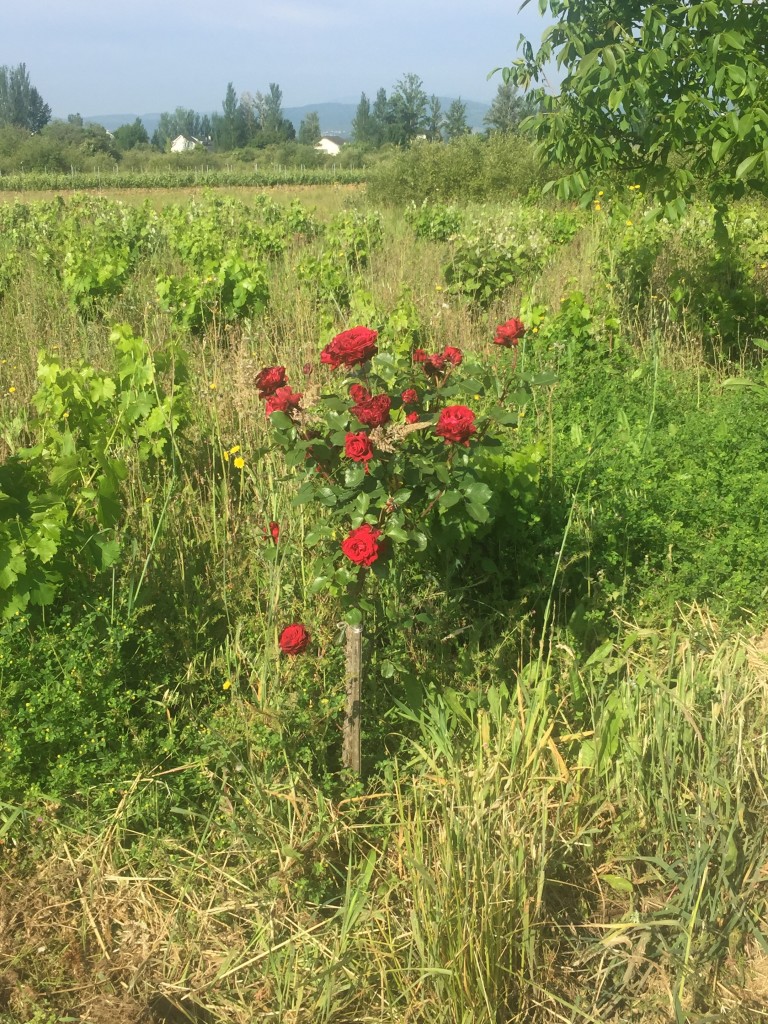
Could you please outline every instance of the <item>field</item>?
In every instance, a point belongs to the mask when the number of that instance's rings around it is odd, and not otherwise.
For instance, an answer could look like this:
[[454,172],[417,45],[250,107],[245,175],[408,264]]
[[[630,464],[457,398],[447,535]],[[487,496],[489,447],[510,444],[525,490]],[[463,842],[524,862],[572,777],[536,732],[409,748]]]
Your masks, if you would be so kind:
[[[380,186],[340,185],[0,196],[0,1024],[156,1021],[438,1024],[529,1022],[751,1022],[768,1017],[768,802],[768,530],[768,362],[768,208],[748,198],[730,208],[730,248],[714,244],[712,210],[694,204],[679,224],[649,220],[634,186],[613,184],[588,210],[535,199],[383,205]],[[346,625],[363,625],[362,774],[342,767]],[[363,386],[389,394],[385,415],[374,419]],[[341,548],[361,528],[368,548]]]

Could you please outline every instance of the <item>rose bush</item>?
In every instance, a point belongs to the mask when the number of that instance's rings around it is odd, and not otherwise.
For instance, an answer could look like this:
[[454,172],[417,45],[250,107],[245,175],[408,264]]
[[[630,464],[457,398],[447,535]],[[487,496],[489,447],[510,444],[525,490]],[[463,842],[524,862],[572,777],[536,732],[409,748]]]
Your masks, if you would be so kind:
[[[319,511],[304,543],[315,550],[315,574],[309,585],[309,594],[326,593],[341,600],[347,622],[360,621],[361,612],[371,607],[370,579],[388,572],[408,548],[407,559],[433,559],[439,551],[439,537],[466,537],[489,527],[504,501],[494,496],[492,484],[508,484],[508,476],[498,470],[500,454],[511,446],[510,434],[537,380],[516,370],[516,357],[492,347],[478,360],[451,345],[434,354],[404,344],[396,334],[381,351],[378,331],[357,326],[336,336],[320,351],[320,366],[326,368],[326,378],[314,381],[301,403],[286,383],[267,396],[273,441],[284,450],[287,477],[297,482],[294,504],[314,504]],[[514,318],[507,322],[508,336],[523,337],[524,325]],[[263,370],[256,381],[270,382]]]

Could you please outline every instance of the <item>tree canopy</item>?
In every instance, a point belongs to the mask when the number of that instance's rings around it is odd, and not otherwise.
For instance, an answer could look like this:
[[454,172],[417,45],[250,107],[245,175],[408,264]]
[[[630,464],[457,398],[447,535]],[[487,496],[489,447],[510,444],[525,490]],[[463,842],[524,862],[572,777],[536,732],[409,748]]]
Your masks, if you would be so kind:
[[[768,180],[768,16],[761,0],[705,0],[691,3],[672,0],[538,0],[542,14],[551,13],[556,20],[545,32],[538,50],[521,37],[522,57],[503,70],[504,80],[526,89],[532,87],[545,110],[534,119],[534,129],[547,159],[568,169],[557,183],[561,196],[593,198],[606,171],[625,171],[662,203],[668,216],[680,215],[691,192],[705,182],[715,203],[741,193],[747,184],[764,189]],[[547,67],[553,60],[563,77],[556,96],[545,90]]]
[[36,132],[43,128],[51,119],[51,107],[43,101],[38,91],[31,83],[25,64],[21,63],[14,67],[0,66],[0,125],[9,125]]

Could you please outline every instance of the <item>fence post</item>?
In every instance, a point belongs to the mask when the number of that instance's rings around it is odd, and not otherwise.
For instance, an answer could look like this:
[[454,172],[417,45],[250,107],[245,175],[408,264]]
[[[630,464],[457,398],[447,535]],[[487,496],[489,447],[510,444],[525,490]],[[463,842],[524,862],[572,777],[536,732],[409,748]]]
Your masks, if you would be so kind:
[[346,625],[346,674],[345,683],[346,699],[343,732],[342,760],[344,766],[353,770],[357,775],[361,775],[361,693],[362,671],[362,625]]

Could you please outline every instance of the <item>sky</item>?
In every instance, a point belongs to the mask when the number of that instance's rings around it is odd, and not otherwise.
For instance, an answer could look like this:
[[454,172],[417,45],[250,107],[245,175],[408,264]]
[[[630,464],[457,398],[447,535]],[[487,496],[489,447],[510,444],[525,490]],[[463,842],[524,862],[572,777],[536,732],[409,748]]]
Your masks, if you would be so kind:
[[362,91],[372,99],[379,87],[390,90],[405,72],[420,75],[427,93],[489,102],[497,92],[500,76],[487,81],[488,72],[515,59],[521,32],[537,44],[547,22],[540,17],[535,1],[518,13],[519,0],[254,0],[28,0],[18,3],[5,0],[0,39],[0,65],[26,64],[30,79],[58,118],[69,114],[156,113],[182,106],[204,112],[219,111],[229,80],[238,92],[268,91],[270,81],[281,85],[285,107],[324,102],[358,102]]

